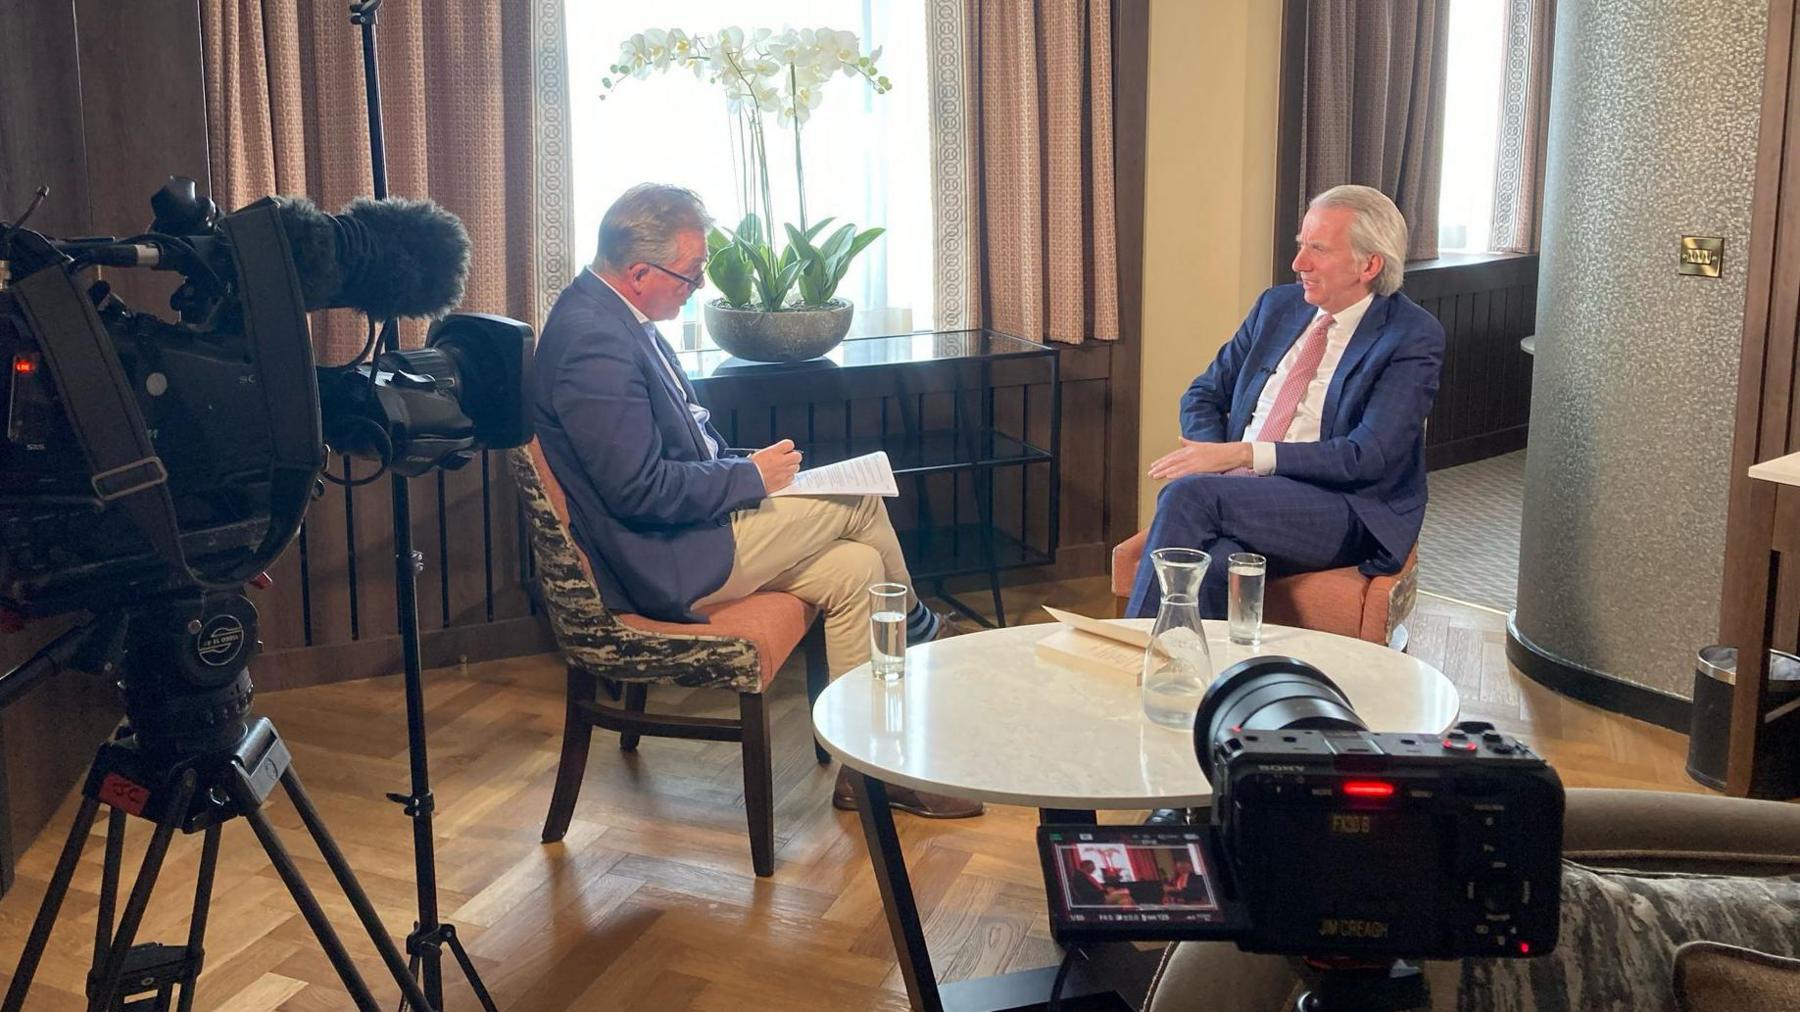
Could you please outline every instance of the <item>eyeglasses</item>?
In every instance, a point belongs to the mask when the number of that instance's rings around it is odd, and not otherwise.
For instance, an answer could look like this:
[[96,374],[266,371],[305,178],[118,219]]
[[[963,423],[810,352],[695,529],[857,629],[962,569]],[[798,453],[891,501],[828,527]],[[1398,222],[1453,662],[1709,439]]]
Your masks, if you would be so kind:
[[646,263],[650,266],[682,282],[691,289],[696,290],[704,287],[704,274],[706,261],[702,261],[700,268],[700,276],[696,277],[688,276],[656,263]]

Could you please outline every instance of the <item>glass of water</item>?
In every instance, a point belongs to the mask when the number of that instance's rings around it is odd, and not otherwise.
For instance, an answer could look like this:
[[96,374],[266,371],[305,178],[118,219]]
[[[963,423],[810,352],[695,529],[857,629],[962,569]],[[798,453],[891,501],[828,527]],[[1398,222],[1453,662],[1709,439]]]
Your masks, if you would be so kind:
[[1228,556],[1228,631],[1230,640],[1233,644],[1254,646],[1260,643],[1266,575],[1266,557],[1252,553],[1235,553]]
[[908,592],[906,585],[895,583],[878,583],[870,586],[871,669],[876,678],[886,681],[894,681],[902,677],[905,669],[907,600]]

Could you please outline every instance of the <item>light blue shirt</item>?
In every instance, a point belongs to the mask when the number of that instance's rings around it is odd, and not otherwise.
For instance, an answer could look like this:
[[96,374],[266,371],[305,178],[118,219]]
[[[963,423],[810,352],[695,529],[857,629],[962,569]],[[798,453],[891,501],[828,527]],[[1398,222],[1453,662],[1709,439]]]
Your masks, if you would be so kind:
[[717,459],[721,453],[721,448],[709,433],[710,411],[686,397],[687,386],[683,382],[683,377],[678,371],[673,351],[667,344],[657,327],[627,298],[590,267],[586,269],[617,295],[628,308],[643,328],[657,358],[663,363],[676,391],[680,392],[690,413],[693,417],[711,458]]

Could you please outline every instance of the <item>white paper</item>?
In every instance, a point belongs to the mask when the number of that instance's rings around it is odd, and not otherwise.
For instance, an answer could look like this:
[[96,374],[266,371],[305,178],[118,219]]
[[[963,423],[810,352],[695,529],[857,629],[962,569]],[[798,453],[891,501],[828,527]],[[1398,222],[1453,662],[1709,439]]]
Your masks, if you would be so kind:
[[815,495],[873,495],[891,497],[899,495],[895,477],[885,451],[872,453],[816,468],[800,471],[789,485],[768,494],[772,496]]
[[1134,647],[1140,650],[1148,646],[1150,638],[1149,631],[1089,617],[1044,605],[1043,609],[1060,623],[1075,629]]

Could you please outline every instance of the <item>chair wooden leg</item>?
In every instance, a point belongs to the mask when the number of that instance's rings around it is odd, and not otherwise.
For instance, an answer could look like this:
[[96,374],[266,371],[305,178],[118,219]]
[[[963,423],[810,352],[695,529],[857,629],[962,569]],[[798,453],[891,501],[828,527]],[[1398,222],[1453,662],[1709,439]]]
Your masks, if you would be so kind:
[[744,776],[744,795],[754,871],[757,876],[766,877],[773,874],[774,831],[772,762],[768,716],[764,698],[761,693],[739,693],[742,728],[742,756]]
[[[829,670],[825,644],[824,621],[822,616],[814,622],[803,641],[803,645],[807,675],[808,715],[829,682]],[[815,758],[820,765],[829,764],[832,758],[814,735]]]
[[[625,685],[624,709],[641,715],[645,711],[647,699],[647,684],[640,682],[632,682]],[[637,731],[622,731],[620,737],[620,750],[626,752],[635,752],[641,736]]]
[[581,708],[581,703],[594,701],[597,688],[595,675],[572,664],[568,669],[567,703],[563,742],[553,794],[542,834],[542,841],[548,843],[560,841],[566,834],[579,793],[586,766],[592,727],[587,715]]

